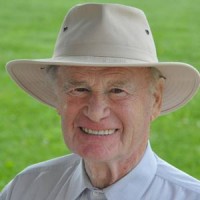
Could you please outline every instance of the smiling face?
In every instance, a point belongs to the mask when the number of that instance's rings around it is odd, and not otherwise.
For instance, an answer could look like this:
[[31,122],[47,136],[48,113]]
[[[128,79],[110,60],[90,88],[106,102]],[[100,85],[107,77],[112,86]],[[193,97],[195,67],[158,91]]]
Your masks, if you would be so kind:
[[140,156],[144,151],[146,147],[149,135],[150,122],[153,116],[157,116],[160,108],[161,94],[161,90],[152,94],[150,91],[151,77],[151,71],[147,68],[112,68],[78,67],[58,67],[58,87],[57,87],[58,103],[57,110],[61,117],[64,138],[67,145],[71,151],[78,154],[85,159],[96,161],[108,161],[125,159],[135,155]]

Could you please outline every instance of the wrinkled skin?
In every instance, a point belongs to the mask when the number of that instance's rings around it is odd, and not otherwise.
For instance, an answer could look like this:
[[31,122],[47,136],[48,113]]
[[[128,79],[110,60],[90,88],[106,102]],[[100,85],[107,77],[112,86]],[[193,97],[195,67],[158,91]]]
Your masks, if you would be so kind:
[[159,115],[162,99],[163,81],[157,81],[154,92],[150,91],[151,79],[150,68],[122,68],[74,67],[58,67],[58,80],[56,92],[58,97],[57,110],[61,117],[63,134],[66,144],[71,151],[81,156],[84,160],[86,170],[93,185],[100,188],[105,187],[117,181],[131,170],[139,161],[143,155],[146,148],[149,136],[150,125],[151,121]]

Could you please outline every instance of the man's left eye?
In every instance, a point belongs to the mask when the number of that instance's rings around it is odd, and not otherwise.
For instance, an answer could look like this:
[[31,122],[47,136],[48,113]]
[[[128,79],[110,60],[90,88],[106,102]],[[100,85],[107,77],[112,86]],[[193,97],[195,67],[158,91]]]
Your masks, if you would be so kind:
[[128,94],[126,90],[119,88],[113,88],[110,90],[110,94],[111,98],[116,99],[120,99],[128,96]]
[[115,94],[119,94],[125,92],[125,91],[119,88],[113,88],[113,90],[112,88],[110,92]]

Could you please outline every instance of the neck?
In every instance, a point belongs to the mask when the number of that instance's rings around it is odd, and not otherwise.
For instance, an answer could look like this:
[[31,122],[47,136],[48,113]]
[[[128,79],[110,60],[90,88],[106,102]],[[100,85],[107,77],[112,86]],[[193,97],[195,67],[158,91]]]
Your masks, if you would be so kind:
[[136,154],[130,156],[125,159],[120,159],[113,161],[104,161],[106,162],[100,161],[95,161],[95,162],[90,160],[84,159],[85,169],[88,176],[93,186],[101,189],[109,186],[119,180],[127,174],[138,164],[142,157],[145,151],[146,147],[146,145],[144,149]]

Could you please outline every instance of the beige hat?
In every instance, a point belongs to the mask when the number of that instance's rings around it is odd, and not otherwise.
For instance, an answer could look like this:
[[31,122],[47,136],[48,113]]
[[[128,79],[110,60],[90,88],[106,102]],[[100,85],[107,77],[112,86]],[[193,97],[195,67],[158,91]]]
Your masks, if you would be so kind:
[[32,96],[46,104],[55,107],[56,103],[56,97],[50,85],[46,84],[45,75],[46,71],[45,66],[53,65],[74,66],[123,67],[154,67],[158,69],[166,79],[161,114],[168,113],[177,109],[187,103],[193,96],[199,87],[200,81],[200,77],[198,71],[190,65],[184,63],[172,62],[158,62],[154,42],[151,31],[144,13],[140,10],[135,8],[117,4],[91,4],[77,5],[71,9],[65,18],[56,42],[55,50],[52,58],[44,59],[24,60],[16,60],[12,61],[7,64],[7,70],[16,83]]

